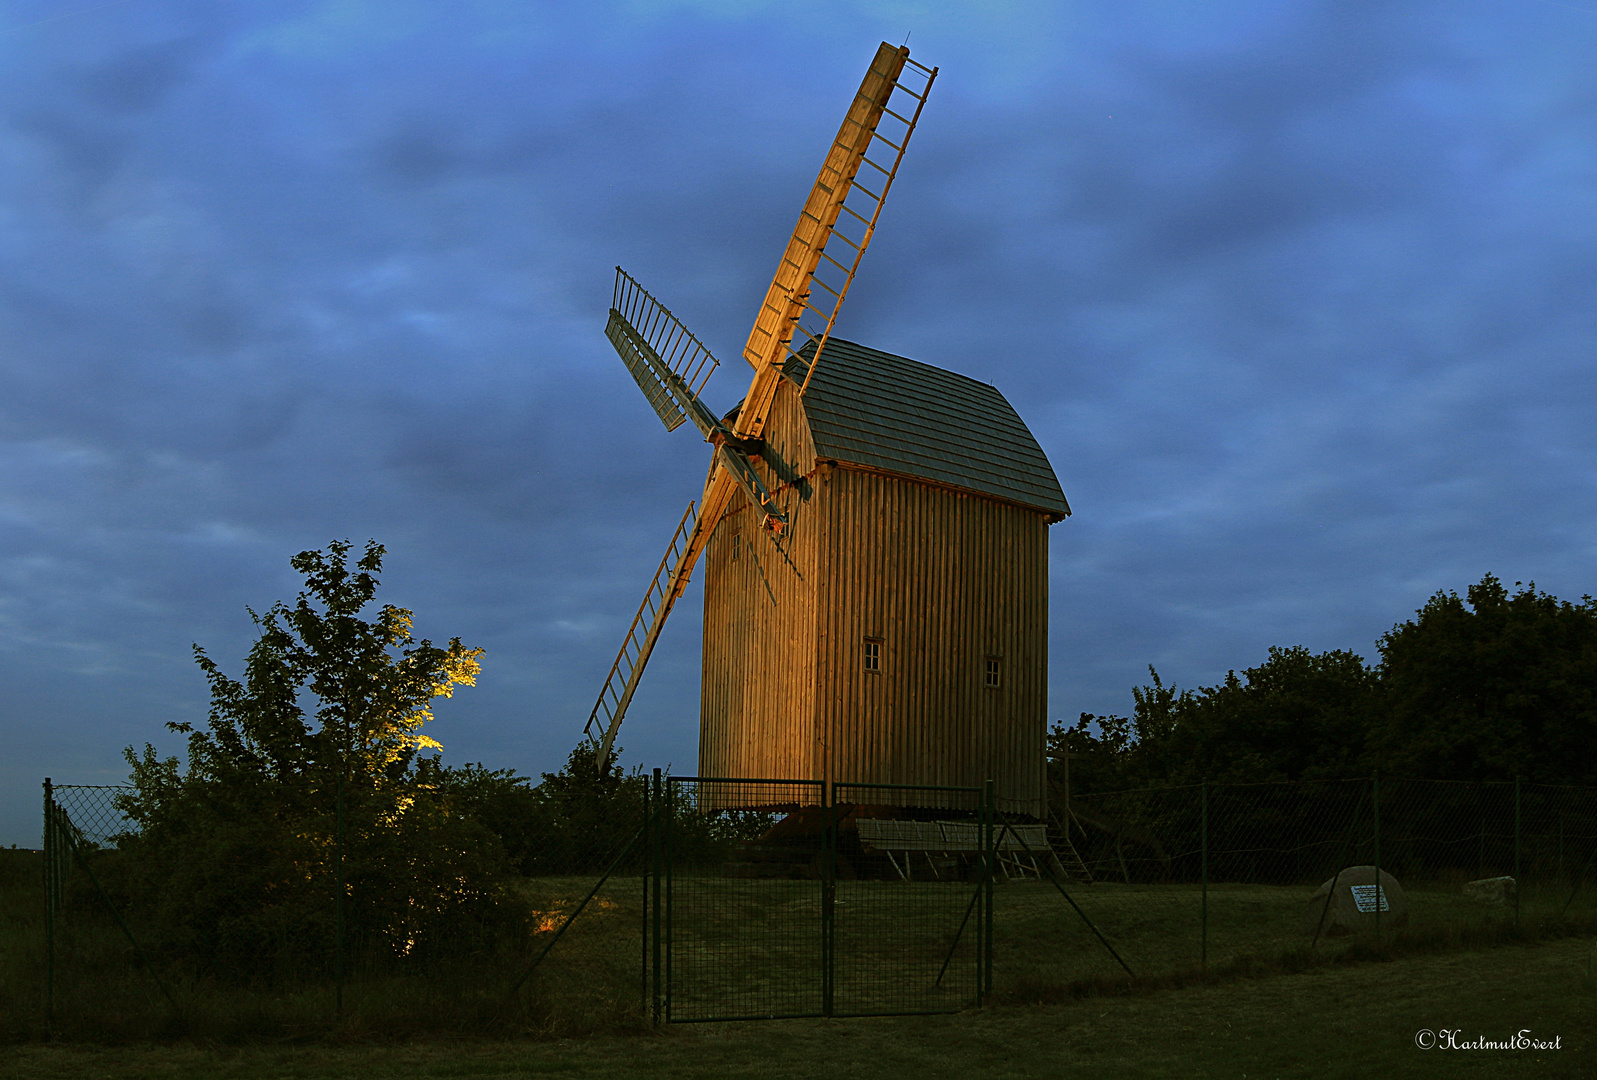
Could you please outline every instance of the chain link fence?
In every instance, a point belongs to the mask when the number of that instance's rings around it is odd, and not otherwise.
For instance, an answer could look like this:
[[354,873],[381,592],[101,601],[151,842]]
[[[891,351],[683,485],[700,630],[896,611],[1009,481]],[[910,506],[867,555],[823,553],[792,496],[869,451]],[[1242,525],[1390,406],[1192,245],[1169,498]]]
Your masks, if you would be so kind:
[[[396,1028],[562,1035],[625,1024],[787,1016],[925,1013],[967,1008],[993,993],[1020,1001],[1084,982],[1234,966],[1311,950],[1329,954],[1378,935],[1461,935],[1505,925],[1597,920],[1597,789],[1510,783],[1470,784],[1385,778],[1173,787],[1076,796],[1043,823],[999,816],[984,791],[782,781],[629,776],[556,816],[505,816],[498,828],[518,869],[498,901],[516,915],[513,931],[490,937],[460,926],[446,948],[404,950],[403,926],[374,929],[348,917],[368,890],[404,871],[446,890],[433,862],[344,829],[339,807],[300,854],[305,904],[270,922],[271,896],[235,887],[265,873],[247,820],[180,872],[154,863],[119,801],[128,787],[59,785],[47,789],[39,943],[14,950],[4,1010],[19,1035],[34,1007],[16,988],[36,986],[46,1027],[67,1034],[134,1037],[190,1031],[217,1036]],[[262,960],[248,977],[216,968],[158,914],[191,908],[222,912],[227,946]],[[136,881],[158,881],[166,907],[152,907]],[[234,888],[232,910],[207,891]]]
[[837,783],[829,791],[822,782],[668,777],[659,790],[659,853],[662,888],[658,910],[659,1019],[670,1022],[815,1016],[901,1015],[956,1011],[979,1002],[988,984],[992,826],[990,805],[980,789]]
[[[1170,787],[1081,795],[1055,810],[1048,837],[1066,864],[1075,863],[1068,890],[1084,915],[1138,976],[1221,968],[1286,957],[1307,949],[1333,955],[1353,943],[1405,935],[1456,939],[1517,923],[1530,928],[1570,919],[1597,926],[1597,789],[1514,783],[1469,783],[1372,777],[1362,779]],[[1041,883],[1023,882],[999,892],[997,916],[1001,989],[1018,993],[1123,975],[1121,962],[1082,934],[1061,933],[1054,921],[1055,896]]]
[[[427,949],[406,947],[428,930],[426,904],[459,888],[440,868],[450,862],[436,853],[400,849],[377,829],[352,827],[357,797],[338,798],[327,814],[305,816],[287,833],[247,819],[232,823],[193,857],[183,857],[182,844],[152,848],[122,809],[135,790],[127,786],[45,785],[42,895],[37,936],[14,954],[3,1004],[6,1031],[86,1037],[138,1037],[189,1032],[214,1036],[299,1035],[332,1030],[355,1034],[407,1031],[505,1032],[561,1035],[639,1021],[644,1013],[640,976],[647,855],[639,845],[646,781],[633,777],[606,787],[603,800],[587,800],[585,814],[523,816],[530,829],[507,854],[485,831],[443,837],[441,847],[464,837],[521,867],[490,900],[507,913],[493,935],[467,917],[427,939]],[[409,877],[419,914],[375,926],[357,917],[365,894]],[[228,969],[172,914],[197,911],[239,966]],[[456,861],[471,851],[443,852]],[[286,834],[293,850],[278,850]]]

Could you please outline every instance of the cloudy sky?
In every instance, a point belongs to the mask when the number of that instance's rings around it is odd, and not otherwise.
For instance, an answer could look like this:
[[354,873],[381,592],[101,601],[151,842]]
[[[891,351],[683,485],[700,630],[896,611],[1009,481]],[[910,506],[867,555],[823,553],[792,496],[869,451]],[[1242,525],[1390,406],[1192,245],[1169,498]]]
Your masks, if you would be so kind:
[[[163,723],[202,720],[208,699],[191,642],[238,674],[257,610],[296,593],[289,557],[337,538],[386,544],[385,599],[416,610],[419,633],[485,648],[481,683],[442,706],[434,731],[451,759],[538,773],[564,761],[680,511],[702,482],[707,453],[690,428],[665,433],[601,335],[615,263],[636,274],[728,362],[706,396],[728,407],[747,385],[737,354],[827,144],[880,39],[942,70],[837,332],[995,384],[1015,404],[1051,458],[1076,515],[1052,529],[1051,717],[1127,710],[1149,664],[1184,687],[1260,662],[1271,643],[1362,652],[1439,588],[1462,590],[1487,571],[1573,599],[1593,589],[1597,307],[1597,0],[910,2],[408,2],[404,0],[8,0],[0,14],[0,844],[37,845],[40,782],[115,783],[126,744],[182,748]],[[694,770],[699,626],[697,586],[674,617],[622,735],[627,762]]]

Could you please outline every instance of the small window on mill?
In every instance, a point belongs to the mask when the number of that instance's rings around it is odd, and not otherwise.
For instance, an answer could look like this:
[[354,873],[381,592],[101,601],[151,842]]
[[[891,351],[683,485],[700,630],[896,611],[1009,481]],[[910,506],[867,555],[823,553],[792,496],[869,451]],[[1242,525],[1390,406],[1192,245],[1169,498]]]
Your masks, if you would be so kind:
[[879,673],[881,669],[880,664],[880,652],[882,641],[876,638],[865,638],[863,645],[863,667],[866,672]]
[[734,534],[732,538],[731,553],[731,559],[735,561],[740,558],[741,548],[741,534]]
[[1000,657],[987,657],[985,663],[985,686],[989,688],[997,688],[1001,687],[1002,670]]

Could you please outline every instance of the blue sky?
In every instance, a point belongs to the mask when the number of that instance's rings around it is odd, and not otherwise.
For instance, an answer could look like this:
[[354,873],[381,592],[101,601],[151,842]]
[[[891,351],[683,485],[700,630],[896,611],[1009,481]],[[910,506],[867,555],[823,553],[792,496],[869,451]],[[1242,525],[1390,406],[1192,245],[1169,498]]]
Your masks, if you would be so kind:
[[[0,843],[37,844],[39,782],[116,783],[126,744],[181,749],[166,720],[202,721],[208,698],[191,642],[236,674],[253,635],[248,615],[296,592],[289,556],[336,538],[387,545],[386,600],[416,610],[418,633],[485,648],[483,678],[437,710],[446,759],[535,772],[557,768],[574,741],[661,551],[707,463],[696,436],[661,428],[601,334],[615,263],[639,277],[727,362],[706,397],[729,407],[747,384],[737,355],[823,152],[878,40],[902,41],[941,73],[838,328],[839,335],[992,382],[1014,403],[1053,461],[1076,515],[1052,529],[1050,716],[1126,711],[1150,664],[1180,686],[1214,683],[1281,644],[1362,652],[1439,588],[1462,590],[1487,571],[1573,599],[1593,590],[1597,307],[1597,3],[1509,0],[1388,3],[742,3],[72,2],[0,3],[0,686]],[[692,772],[697,741],[698,588],[675,614],[622,734],[628,762]]]

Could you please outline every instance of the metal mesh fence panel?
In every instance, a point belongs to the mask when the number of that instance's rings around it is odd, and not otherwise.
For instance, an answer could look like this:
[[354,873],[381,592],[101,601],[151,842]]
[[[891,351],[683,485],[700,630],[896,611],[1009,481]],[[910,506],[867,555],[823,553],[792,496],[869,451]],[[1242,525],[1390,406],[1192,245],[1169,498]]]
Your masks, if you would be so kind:
[[1313,941],[1313,930],[1305,930],[1307,903],[1320,883],[1344,867],[1373,861],[1373,812],[1367,780],[1208,786],[1203,793],[1207,798],[1208,888],[1202,918],[1199,964],[1225,965],[1245,956],[1274,956]]
[[[1597,913],[1597,789],[1512,783],[1468,783],[1384,778],[1195,786],[1079,795],[1059,817],[1091,883],[1077,882],[1073,894],[1086,916],[1119,948],[1139,974],[1277,955],[1302,947],[1336,948],[1357,932],[1449,931],[1505,918]],[[1011,970],[1041,970],[1041,957],[1059,953],[1052,969],[1064,980],[1112,973],[1115,964],[1078,929],[1075,950],[1035,948]],[[1327,918],[1329,894],[1346,889],[1368,918],[1350,925]],[[1023,903],[999,895],[1000,941],[1028,920]],[[1394,897],[1359,894],[1378,868],[1398,884]]]
[[834,953],[833,1015],[859,1015],[946,1012],[976,1004],[981,998],[984,948],[984,852],[991,843],[991,822],[984,818],[981,789],[838,783],[834,788],[834,812],[837,820],[836,885],[833,923]]
[[170,1001],[167,985],[128,963],[130,947],[140,966],[147,966],[148,955],[112,903],[102,882],[118,869],[116,847],[135,833],[137,827],[124,814],[118,801],[133,790],[123,785],[54,785],[47,778],[44,785],[43,832],[44,878],[44,1023],[47,1030],[55,1024],[62,1003],[80,1004],[96,999],[103,1009],[106,997],[149,1001],[153,989]]
[[[444,868],[387,836],[351,795],[308,806],[298,832],[248,819],[215,824],[197,858],[189,833],[161,846],[122,814],[123,785],[56,785],[46,795],[42,966],[60,1030],[147,1030],[170,1016],[282,1009],[283,1030],[352,1015],[430,1015],[465,1029],[507,1017],[523,1031],[575,1032],[643,1017],[673,1021],[948,1012],[980,1002],[993,985],[1012,1000],[1073,983],[1246,963],[1309,948],[1333,952],[1367,936],[1418,932],[1429,940],[1497,924],[1597,925],[1597,788],[1388,778],[1171,787],[1079,795],[1045,823],[998,815],[980,789],[760,780],[655,777],[572,781],[525,803],[527,827],[518,834],[498,903],[515,925],[435,918],[429,948],[408,948],[404,924],[360,921],[365,898],[406,879],[426,898]],[[187,940],[193,912],[224,891],[243,897],[220,945],[261,959],[259,977],[242,978]],[[303,889],[276,925],[250,884],[282,868],[262,855],[293,861]],[[1334,899],[1371,918],[1332,918]],[[285,836],[304,845],[283,853],[265,844]],[[1388,891],[1361,884],[1378,866]]]
[[1542,883],[1545,889],[1526,891],[1524,900],[1539,905],[1544,901],[1561,915],[1572,911],[1597,915],[1597,910],[1597,822],[1597,789],[1563,786],[1525,785],[1522,794],[1521,861],[1527,884]]
[[136,826],[124,813],[118,804],[119,797],[130,795],[134,790],[126,785],[52,785],[53,801],[76,831],[78,840],[97,847],[113,847],[118,838],[136,831]]
[[[200,1031],[226,1027],[242,1014],[289,1032],[426,1014],[445,1029],[579,1032],[640,1017],[648,856],[643,840],[645,782],[638,777],[604,783],[529,816],[513,856],[522,873],[498,876],[474,903],[449,868],[503,857],[484,831],[414,831],[421,846],[408,846],[362,811],[359,794],[331,790],[288,830],[247,817],[211,829],[202,848],[192,843],[152,843],[122,815],[116,800],[134,792],[125,786],[54,786],[45,807],[45,1018],[63,1032],[148,1031],[180,1021]],[[199,925],[232,952],[225,961],[194,943],[191,910],[220,913]],[[395,885],[417,899],[392,916]],[[456,904],[459,918],[427,910],[435,902]],[[288,851],[273,845],[285,834],[298,843]],[[237,966],[239,954],[258,966]]]
[[518,1023],[534,1031],[575,1031],[646,1016],[648,927],[652,883],[647,780],[635,775],[616,785],[607,785],[602,800],[572,800],[578,809],[543,820],[539,835],[528,837],[519,890],[528,905],[531,930],[512,996],[518,1010]]
[[1201,946],[1195,897],[1171,882],[1200,877],[1200,791],[1197,787],[1142,790],[1071,803],[1071,810],[1059,807],[1049,828],[1049,842],[1061,856],[1055,870],[1068,901],[1052,881],[1011,880],[995,893],[996,968],[1005,987],[1025,994],[1026,987],[1123,977],[1127,967],[1139,974],[1199,963]]
[[765,780],[668,778],[659,817],[666,864],[663,896],[664,1016],[668,1022],[823,1015],[825,1009],[823,913],[827,826],[820,782]]

